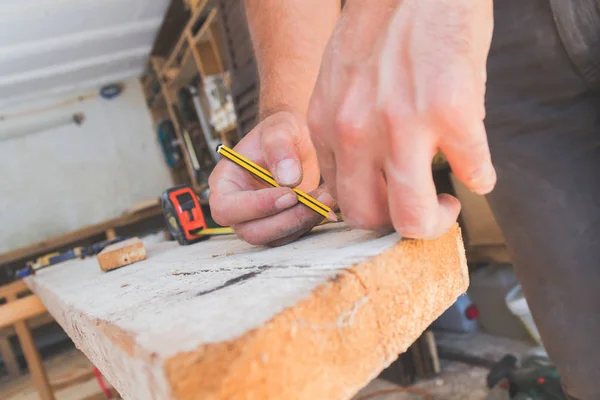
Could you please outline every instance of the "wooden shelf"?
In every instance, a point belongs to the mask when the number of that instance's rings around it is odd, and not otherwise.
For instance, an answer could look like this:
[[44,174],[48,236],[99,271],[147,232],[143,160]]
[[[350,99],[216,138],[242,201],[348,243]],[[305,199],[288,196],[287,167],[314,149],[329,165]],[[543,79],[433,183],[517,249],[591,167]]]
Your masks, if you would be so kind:
[[[216,6],[208,6],[208,0],[198,0],[191,16],[171,52],[165,57],[151,57],[151,69],[156,78],[145,80],[144,85],[147,99],[151,100],[147,102],[154,120],[159,116],[163,118],[168,115],[173,123],[178,141],[185,144],[184,130],[189,126],[179,126],[182,122],[180,118],[178,93],[181,88],[194,86],[199,92],[202,103],[205,95],[200,87],[208,76],[226,73],[222,48],[225,44],[219,41],[219,28],[218,10]],[[186,170],[189,176],[189,184],[193,187],[201,187],[203,183],[197,180],[194,166],[195,162],[185,148],[183,152]],[[222,137],[229,138],[232,131],[238,131],[235,125],[216,133]],[[154,96],[151,89],[156,83],[160,84],[160,94]],[[198,155],[198,150],[194,144],[193,149]],[[227,140],[231,144],[234,140]]]
[[178,57],[181,61],[185,55],[185,52],[189,50],[189,46],[186,39],[185,35],[182,35],[178,41],[175,47],[168,58],[158,74],[161,78],[164,77],[168,69],[172,68],[176,68],[179,64],[177,61]]
[[217,13],[217,9],[212,9],[202,26],[196,34],[192,36],[192,43],[196,44],[201,41],[209,42],[211,39],[210,34],[212,26],[211,24],[213,23],[216,17]]
[[192,55],[192,51],[188,47],[188,51],[184,55],[181,64],[178,68],[178,72],[175,78],[167,82],[166,86],[170,89],[178,89],[183,86],[189,86],[190,84],[199,73],[198,69],[193,56]]

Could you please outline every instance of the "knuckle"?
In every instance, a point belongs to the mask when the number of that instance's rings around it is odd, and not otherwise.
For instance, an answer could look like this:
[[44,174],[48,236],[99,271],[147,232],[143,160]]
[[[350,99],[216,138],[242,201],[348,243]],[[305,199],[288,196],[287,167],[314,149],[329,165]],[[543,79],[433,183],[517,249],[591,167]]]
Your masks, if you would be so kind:
[[300,130],[299,123],[295,115],[290,112],[285,111],[281,111],[269,117],[261,122],[261,132],[263,141],[273,138],[288,137],[295,134]]
[[350,146],[359,144],[363,141],[365,137],[364,133],[353,116],[346,113],[337,113],[334,122],[334,126],[338,136],[345,144]]
[[308,210],[304,207],[298,207],[290,211],[289,219],[285,223],[278,227],[278,236],[286,236],[295,232],[296,230],[301,229],[310,221],[310,217],[307,217],[307,214],[313,212]]
[[269,215],[272,211],[275,205],[275,201],[276,201],[280,193],[264,193],[264,196],[253,196],[244,207],[247,207],[254,210],[257,215],[264,216]]
[[443,90],[441,90],[432,95],[419,106],[419,113],[422,115],[428,115],[438,117],[445,119],[446,117],[455,118],[464,115],[468,111],[466,108],[466,103],[453,101],[447,93]]
[[383,127],[385,131],[390,132],[394,132],[398,131],[401,121],[407,121],[412,117],[403,112],[401,107],[399,107],[392,101],[387,101],[377,104],[377,110],[378,118]]

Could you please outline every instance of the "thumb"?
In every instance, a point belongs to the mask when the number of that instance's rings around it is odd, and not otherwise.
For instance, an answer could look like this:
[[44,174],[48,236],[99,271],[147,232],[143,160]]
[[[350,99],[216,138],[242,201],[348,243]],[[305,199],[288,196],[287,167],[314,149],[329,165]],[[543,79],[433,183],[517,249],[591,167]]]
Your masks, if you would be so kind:
[[302,134],[302,130],[305,129],[304,124],[297,116],[289,112],[278,112],[265,119],[261,124],[261,147],[267,167],[272,173],[275,179],[281,186],[294,187],[301,183],[303,176],[302,165],[298,143]]

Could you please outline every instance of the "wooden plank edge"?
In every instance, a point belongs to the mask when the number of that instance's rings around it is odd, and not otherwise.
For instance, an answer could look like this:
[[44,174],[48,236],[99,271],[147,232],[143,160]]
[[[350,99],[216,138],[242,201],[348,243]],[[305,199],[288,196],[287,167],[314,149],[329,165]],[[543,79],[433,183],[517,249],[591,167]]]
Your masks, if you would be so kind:
[[[100,319],[91,319],[85,316],[35,281],[35,277],[27,277],[26,282],[31,290],[44,300],[44,304],[49,312],[68,335],[76,346],[98,369],[105,378],[120,395],[135,393],[131,398],[140,399],[150,399],[155,398],[166,399],[171,398],[167,383],[161,371],[160,361],[156,356],[136,346],[134,335]],[[126,366],[126,372],[112,368],[116,365]]]
[[179,354],[165,361],[165,373],[175,399],[215,399],[244,398],[276,399],[283,398],[308,399],[349,399],[388,366],[416,340],[434,320],[453,304],[456,299],[467,290],[469,279],[460,229],[456,226],[444,236],[434,241],[405,240],[378,256],[352,267],[317,289],[305,301],[283,311],[261,327],[229,342],[206,345],[192,352]]

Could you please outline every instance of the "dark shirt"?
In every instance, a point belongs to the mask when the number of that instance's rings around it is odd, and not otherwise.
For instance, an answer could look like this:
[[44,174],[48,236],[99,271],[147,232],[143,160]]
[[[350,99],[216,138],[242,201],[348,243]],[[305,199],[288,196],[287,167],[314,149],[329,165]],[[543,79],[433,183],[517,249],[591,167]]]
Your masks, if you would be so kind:
[[576,64],[581,73],[588,82],[590,84],[596,87],[600,86],[600,0],[549,0],[553,11],[559,33],[571,60]]

